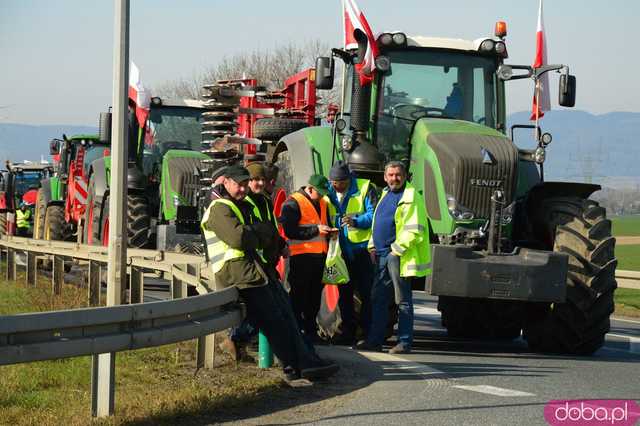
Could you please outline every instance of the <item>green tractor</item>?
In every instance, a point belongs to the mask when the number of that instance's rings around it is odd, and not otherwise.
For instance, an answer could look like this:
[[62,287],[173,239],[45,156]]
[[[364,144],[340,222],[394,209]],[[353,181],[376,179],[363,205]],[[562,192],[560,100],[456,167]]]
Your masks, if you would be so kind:
[[437,297],[442,323],[451,336],[513,339],[523,335],[533,351],[579,354],[591,354],[602,346],[614,306],[616,260],[610,222],[603,208],[588,197],[601,187],[589,184],[544,181],[543,165],[550,134],[541,134],[538,126],[513,126],[534,128],[537,141],[536,149],[520,149],[507,134],[505,81],[528,77],[536,83],[545,72],[556,71],[560,74],[559,105],[571,107],[575,104],[575,79],[564,64],[536,68],[504,65],[507,53],[504,34],[472,41],[425,37],[408,37],[402,33],[383,33],[376,40],[382,55],[377,58],[375,78],[370,85],[360,86],[355,65],[363,60],[368,41],[363,36],[355,50],[332,49],[332,57],[318,58],[316,83],[319,90],[333,87],[335,57],[344,63],[341,118],[331,127],[310,127],[287,135],[277,143],[272,160],[280,169],[280,191],[275,197],[275,205],[293,190],[302,186],[311,172],[327,174],[336,159],[345,159],[356,174],[383,185],[383,165],[390,160],[402,160],[408,167],[410,180],[424,199],[429,220],[428,236],[432,244],[432,272],[419,286]]
[[50,153],[53,159],[54,169],[54,175],[42,180],[36,199],[33,237],[37,239],[54,240],[75,240],[74,236],[78,233],[78,227],[86,206],[88,175],[88,169],[91,162],[108,154],[109,150],[108,144],[101,142],[97,135],[83,135],[65,136],[61,139],[53,139],[50,143]]
[[[134,109],[130,107],[127,182],[127,246],[134,248],[156,248],[160,250],[182,250],[186,247],[199,247],[200,235],[197,204],[200,191],[200,171],[208,157],[201,152],[201,142],[202,102],[187,100],[175,101],[153,97],[148,118],[143,128],[138,125]],[[109,200],[111,195],[109,189],[111,164],[110,157],[104,157],[90,164],[87,203],[83,224],[82,242],[95,245],[107,245],[109,229]],[[100,140],[110,141],[111,113],[102,113],[100,123]]]

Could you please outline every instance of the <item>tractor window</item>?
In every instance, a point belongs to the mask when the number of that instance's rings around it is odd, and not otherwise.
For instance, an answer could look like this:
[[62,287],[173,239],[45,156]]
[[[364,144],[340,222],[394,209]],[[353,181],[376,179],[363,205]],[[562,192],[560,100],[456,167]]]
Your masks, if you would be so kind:
[[83,162],[83,169],[85,173],[89,170],[88,169],[92,162],[105,156],[105,153],[109,153],[109,147],[105,145],[94,144],[86,148],[85,156]]
[[378,100],[377,132],[379,149],[389,159],[402,159],[408,152],[408,140],[415,121],[421,118],[446,118],[477,122],[495,128],[496,105],[495,86],[496,59],[465,53],[427,49],[389,51],[391,66],[391,72],[381,79]]
[[40,182],[45,176],[44,172],[38,171],[23,171],[23,172],[16,174],[15,183],[15,193],[17,200],[21,199],[24,194],[31,189],[36,189],[40,187]]
[[146,145],[153,145],[157,146],[162,154],[170,149],[201,150],[201,126],[202,120],[201,116],[202,110],[197,108],[181,107],[152,107],[150,113],[148,129],[148,133],[145,139]]

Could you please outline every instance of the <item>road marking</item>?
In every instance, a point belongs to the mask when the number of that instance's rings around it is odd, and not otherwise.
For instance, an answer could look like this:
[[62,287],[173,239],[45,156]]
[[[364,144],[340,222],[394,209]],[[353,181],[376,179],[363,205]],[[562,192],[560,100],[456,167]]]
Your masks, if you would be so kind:
[[616,317],[611,317],[611,319],[615,321],[631,323],[636,324],[640,324],[640,321],[627,319],[624,319]]
[[532,393],[515,390],[487,385],[457,385],[452,387],[465,390],[498,396],[509,397],[515,397],[536,396]]
[[409,374],[423,376],[445,375],[448,374],[444,372],[420,363],[409,361],[400,357],[386,353],[374,352],[361,352],[359,353],[373,361],[384,362],[389,362],[395,365],[392,367],[383,367],[383,370],[399,369],[408,371],[401,373],[384,373],[385,376],[398,375],[405,375]]
[[421,307],[414,307],[414,315],[422,315],[433,316],[435,315],[440,316],[440,313],[437,309],[429,307],[419,306]]
[[624,339],[628,340],[629,343],[629,347],[628,352],[635,353],[640,353],[640,338],[638,337],[620,334],[611,333],[607,333],[607,336],[615,337]]

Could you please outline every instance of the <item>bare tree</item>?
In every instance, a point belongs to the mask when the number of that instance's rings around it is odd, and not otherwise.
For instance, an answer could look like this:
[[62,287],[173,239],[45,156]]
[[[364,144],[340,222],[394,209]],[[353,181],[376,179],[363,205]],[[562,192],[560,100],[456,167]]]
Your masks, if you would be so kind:
[[[272,90],[283,88],[285,80],[290,76],[309,67],[313,67],[318,56],[325,56],[329,54],[330,48],[327,44],[319,40],[313,40],[302,43],[290,43],[278,45],[272,49],[264,50],[257,49],[250,52],[223,57],[216,65],[209,66],[200,72],[196,72],[189,78],[183,78],[167,82],[154,88],[151,92],[162,97],[199,99],[203,85],[214,83],[219,80],[254,78],[258,80],[258,84]],[[320,110],[323,111],[327,103],[337,103],[338,83],[337,81],[333,91],[319,92],[320,100]]]

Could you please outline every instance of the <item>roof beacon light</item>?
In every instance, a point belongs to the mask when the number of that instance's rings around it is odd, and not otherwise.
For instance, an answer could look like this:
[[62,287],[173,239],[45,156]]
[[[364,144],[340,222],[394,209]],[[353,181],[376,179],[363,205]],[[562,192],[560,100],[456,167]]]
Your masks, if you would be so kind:
[[505,21],[497,21],[495,25],[495,36],[501,38],[501,39],[507,36],[507,25]]

